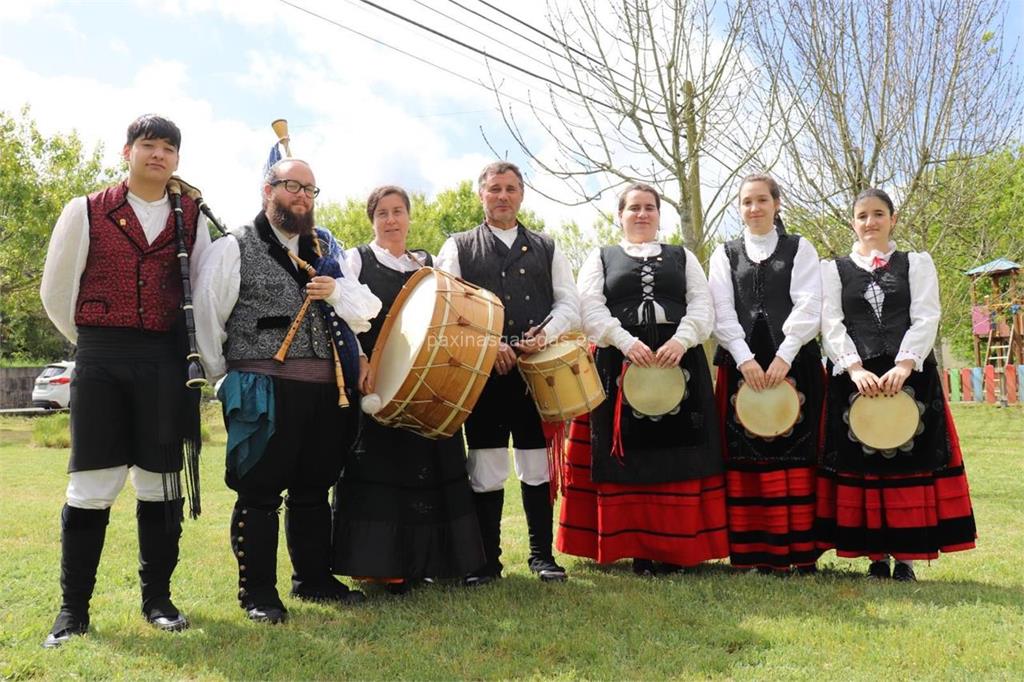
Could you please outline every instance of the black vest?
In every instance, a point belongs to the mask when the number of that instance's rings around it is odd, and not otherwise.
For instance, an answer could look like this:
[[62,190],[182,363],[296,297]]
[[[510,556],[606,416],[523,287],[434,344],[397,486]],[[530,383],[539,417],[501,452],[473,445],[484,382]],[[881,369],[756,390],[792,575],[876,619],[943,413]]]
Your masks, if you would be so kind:
[[738,320],[744,331],[746,343],[750,344],[754,327],[759,318],[763,318],[769,331],[772,342],[777,349],[785,339],[782,327],[792,310],[793,304],[790,292],[792,271],[800,240],[798,235],[780,235],[775,249],[771,255],[759,263],[753,262],[747,255],[743,237],[724,243],[724,249],[729,260],[734,296],[734,302]]
[[452,235],[458,248],[461,277],[471,283],[489,290],[499,297],[504,306],[505,323],[502,340],[516,339],[530,328],[543,321],[553,307],[554,297],[551,271],[555,245],[551,238],[518,225],[516,239],[510,249],[484,223],[471,230]]
[[[367,357],[371,357],[377,339],[397,295],[415,271],[400,272],[380,263],[369,245],[364,244],[357,247],[362,263],[359,278],[360,282],[367,285],[375,296],[382,302],[381,312],[371,321],[371,329],[358,335],[359,342]],[[433,262],[430,254],[422,250],[414,250],[413,254],[426,266],[432,266]]]
[[[842,287],[841,299],[847,333],[853,341],[862,361],[882,356],[894,357],[898,353],[904,335],[911,325],[910,312],[911,296],[909,278],[909,260],[907,252],[895,251],[886,265],[869,272],[857,266],[849,255],[835,260]],[[864,297],[865,292],[872,282],[877,283],[885,295],[880,318],[875,313],[871,305]],[[934,363],[934,354],[930,354],[928,360]]]
[[613,316],[620,320],[624,327],[638,327],[645,321],[639,319],[638,310],[645,298],[644,271],[648,269],[653,277],[653,289],[649,291],[646,300],[654,300],[664,309],[668,324],[678,324],[686,314],[686,274],[687,258],[683,246],[661,244],[661,254],[647,258],[629,256],[619,245],[601,247],[601,257],[605,277],[604,292],[607,307]]

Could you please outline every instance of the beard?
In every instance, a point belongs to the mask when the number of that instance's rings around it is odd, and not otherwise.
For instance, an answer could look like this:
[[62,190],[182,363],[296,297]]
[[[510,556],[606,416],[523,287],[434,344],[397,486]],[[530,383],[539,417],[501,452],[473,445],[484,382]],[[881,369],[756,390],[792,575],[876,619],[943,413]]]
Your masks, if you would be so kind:
[[281,231],[294,235],[307,236],[312,235],[315,223],[313,208],[303,214],[296,214],[290,208],[272,200],[267,207],[267,211],[271,224]]

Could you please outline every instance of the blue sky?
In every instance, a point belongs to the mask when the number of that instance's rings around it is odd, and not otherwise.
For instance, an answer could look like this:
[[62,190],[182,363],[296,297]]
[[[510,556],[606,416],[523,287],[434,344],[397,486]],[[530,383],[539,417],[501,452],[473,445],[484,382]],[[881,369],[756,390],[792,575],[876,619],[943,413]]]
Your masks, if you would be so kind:
[[[431,195],[475,174],[493,156],[482,135],[513,160],[523,161],[497,113],[493,93],[467,82],[490,79],[484,62],[354,0],[294,0],[298,4],[328,19],[387,42],[460,75],[462,79],[381,46],[278,0],[96,0],[92,2],[18,0],[0,4],[0,109],[12,113],[27,103],[44,133],[77,131],[90,144],[103,143],[109,163],[116,163],[127,124],[138,114],[157,111],[175,120],[184,131],[180,175],[202,188],[212,207],[232,224],[247,220],[257,211],[260,168],[274,139],[269,124],[275,118],[286,117],[291,122],[293,153],[311,161],[327,200],[366,196],[376,184],[396,183]],[[490,11],[503,28],[474,17],[441,0],[379,0],[382,4],[434,26],[443,26],[472,44],[487,48],[490,40],[472,29],[538,53],[509,31],[525,29]],[[526,204],[553,225],[572,217],[589,226],[598,209],[613,210],[612,196],[598,206],[570,210],[528,192]],[[504,92],[516,97],[544,97],[541,86],[503,67],[495,67]],[[535,26],[546,26],[544,0],[499,4]],[[1010,0],[1007,33],[1011,42],[1022,34],[1024,0]],[[540,150],[551,148],[527,116],[519,116]],[[565,194],[556,180],[536,174],[531,180],[549,191]],[[437,11],[462,20],[468,26],[456,26]],[[488,12],[474,0],[463,4]]]

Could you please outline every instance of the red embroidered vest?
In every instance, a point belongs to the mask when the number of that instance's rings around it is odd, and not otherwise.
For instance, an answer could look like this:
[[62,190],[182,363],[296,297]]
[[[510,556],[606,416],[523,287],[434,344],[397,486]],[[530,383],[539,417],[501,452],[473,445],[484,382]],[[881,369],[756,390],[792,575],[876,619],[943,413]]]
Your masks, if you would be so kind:
[[[88,196],[88,211],[90,246],[86,264],[80,282],[75,318],[76,326],[124,327],[163,332],[171,329],[179,313],[182,300],[182,287],[179,262],[176,253],[175,218],[173,209],[164,228],[152,243],[148,243],[137,217],[127,200],[127,181]],[[181,199],[187,249],[191,253],[196,235],[198,212],[195,202],[184,195]]]

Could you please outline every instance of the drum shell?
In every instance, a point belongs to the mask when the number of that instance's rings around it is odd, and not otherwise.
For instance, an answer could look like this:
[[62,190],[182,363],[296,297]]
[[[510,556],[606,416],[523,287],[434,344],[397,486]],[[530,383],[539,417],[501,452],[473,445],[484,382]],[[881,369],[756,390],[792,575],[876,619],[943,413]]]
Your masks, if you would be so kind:
[[413,275],[398,294],[378,338],[370,369],[371,376],[377,376],[384,353],[378,351],[386,346],[396,320],[411,293],[424,278],[432,275],[437,278],[437,289],[434,299],[434,307],[424,340],[412,363],[412,368],[393,397],[371,416],[383,425],[408,429],[429,438],[447,438],[457,433],[477,402],[495,362],[504,321],[504,307],[493,293],[439,270],[423,268]]
[[529,356],[520,357],[517,366],[530,391],[542,420],[550,422],[566,421],[589,412],[602,403],[606,397],[592,357],[585,348],[575,343],[564,343],[565,351],[556,357],[540,361],[534,360]]

